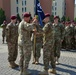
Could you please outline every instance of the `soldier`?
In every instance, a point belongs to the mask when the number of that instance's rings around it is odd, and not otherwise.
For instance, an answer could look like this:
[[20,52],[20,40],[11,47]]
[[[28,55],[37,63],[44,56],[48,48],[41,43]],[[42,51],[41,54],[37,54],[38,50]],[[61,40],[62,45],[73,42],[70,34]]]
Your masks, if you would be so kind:
[[5,20],[1,26],[3,28],[2,33],[2,41],[4,45],[4,42],[6,34],[6,28],[7,24]]
[[[38,20],[37,21],[35,24],[36,24],[35,26],[37,30],[36,35],[33,33],[33,35],[34,35],[32,38],[33,38],[33,63],[32,64],[38,64],[39,63],[40,51],[42,47],[42,44],[43,44],[43,34],[41,33],[42,32],[42,27],[39,25]],[[36,38],[34,36],[36,36]],[[36,48],[34,46],[36,46]],[[37,49],[35,50],[35,49]],[[38,18],[37,18],[38,19]],[[34,48],[35,48],[35,49]]]
[[70,27],[71,29],[70,28],[71,32],[71,49],[75,49],[75,36],[74,38],[75,32],[75,28],[74,19],[71,23]]
[[11,68],[15,68],[19,66],[15,63],[15,62],[17,58],[18,50],[18,42],[17,44],[18,40],[18,25],[14,24],[16,23],[16,16],[14,15],[12,16],[11,17],[11,22],[7,25],[6,29],[7,31],[7,36],[6,34],[7,38],[8,52],[8,60]]
[[54,35],[54,41],[55,39],[54,48],[54,52],[56,60],[56,64],[59,64],[60,52],[62,44],[62,42],[64,38],[64,25],[58,22],[59,18],[60,17],[56,16],[54,17],[54,21],[53,25],[55,34]]
[[75,25],[74,29],[75,31],[74,37],[75,39],[75,51],[76,49],[76,22],[74,23]]
[[[34,29],[35,31],[34,26],[34,24],[33,23],[29,23],[30,21],[30,17],[31,15],[27,12],[25,12],[23,16],[23,20],[20,22],[18,32],[19,33],[18,42],[20,54],[20,63],[19,61],[20,65],[20,75],[29,75],[30,74],[27,70],[31,56],[31,51],[32,49],[31,48],[32,44],[30,35],[32,30]],[[33,22],[35,22],[36,19],[35,18]]]
[[[72,31],[72,27],[71,22],[67,22],[67,24],[65,28],[65,34],[66,46],[66,50],[70,50],[71,48],[71,41],[73,32]],[[71,33],[72,33],[72,34],[71,35]]]
[[[53,50],[54,46],[54,34],[53,30],[54,32],[52,24],[50,21],[50,15],[51,14],[47,13],[45,15],[44,23],[45,21],[45,26],[43,28],[44,35],[43,38],[44,36],[43,41],[43,57],[44,67],[44,71],[39,74],[42,75],[48,75],[48,71],[50,73],[56,74],[56,68],[54,54],[54,48]],[[51,60],[51,63],[52,69],[51,71],[48,67]]]

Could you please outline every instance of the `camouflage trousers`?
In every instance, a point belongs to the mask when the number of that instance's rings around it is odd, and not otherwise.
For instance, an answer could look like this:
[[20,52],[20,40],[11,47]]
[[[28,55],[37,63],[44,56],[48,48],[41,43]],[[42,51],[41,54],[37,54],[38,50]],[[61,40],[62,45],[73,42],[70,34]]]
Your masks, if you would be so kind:
[[19,46],[20,58],[19,64],[20,68],[20,70],[23,74],[24,72],[24,75],[26,75],[27,67],[28,69],[29,62],[31,58],[31,45],[27,44],[23,44],[25,45]]
[[[40,57],[41,53],[40,55],[41,46],[42,48],[42,43],[36,43],[36,52],[34,49],[34,44],[33,47],[33,57],[37,59],[35,60],[38,61]],[[35,53],[36,53],[36,54],[35,55]]]
[[18,44],[16,43],[12,43],[8,42],[8,60],[9,62],[14,61],[17,59],[18,51]]
[[5,33],[2,33],[2,38],[3,44],[6,36]]
[[55,39],[54,46],[54,56],[60,58],[60,52],[62,44],[60,39],[58,40]]
[[66,39],[66,49],[71,49],[71,38],[66,37],[65,41]]
[[[55,62],[54,51],[53,46],[49,44],[47,44],[43,46],[43,56],[44,68],[46,70],[48,70],[49,64],[49,62],[53,69],[57,68],[56,67]],[[51,62],[50,63],[50,61],[51,61]]]

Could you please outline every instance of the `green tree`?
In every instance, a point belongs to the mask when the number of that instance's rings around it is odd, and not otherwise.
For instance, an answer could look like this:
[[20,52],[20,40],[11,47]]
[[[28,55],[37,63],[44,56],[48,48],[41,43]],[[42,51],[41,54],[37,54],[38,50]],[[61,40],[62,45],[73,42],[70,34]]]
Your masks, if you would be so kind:
[[2,24],[5,19],[6,21],[6,18],[4,10],[1,8],[0,9],[0,26]]
[[54,15],[51,15],[50,18],[51,22],[54,22]]
[[67,16],[66,21],[70,21],[70,18],[68,17]]
[[76,18],[74,20],[76,23]]
[[21,19],[19,14],[17,14],[17,21],[18,19],[20,23],[21,21]]
[[66,17],[64,15],[61,19],[61,22],[65,22],[66,21]]

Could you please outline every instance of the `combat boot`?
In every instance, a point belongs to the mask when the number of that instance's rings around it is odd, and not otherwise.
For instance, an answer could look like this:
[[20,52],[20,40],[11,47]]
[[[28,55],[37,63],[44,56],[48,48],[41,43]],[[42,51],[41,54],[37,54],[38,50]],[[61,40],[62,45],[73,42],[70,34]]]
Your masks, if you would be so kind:
[[55,62],[57,66],[59,63],[59,59],[60,58],[56,57],[56,62]]
[[39,73],[38,75],[49,75],[47,70],[43,70],[45,71]]
[[34,57],[33,60],[32,64],[35,64],[36,60]]
[[51,69],[53,70],[49,69],[48,72],[49,73],[57,74],[56,73],[56,69]]
[[8,62],[10,63],[10,67],[13,69],[17,67],[15,65],[14,62]]
[[23,75],[31,75],[31,72],[26,72],[28,71],[24,72],[23,71]]
[[13,62],[16,67],[19,67],[19,65],[14,62]]

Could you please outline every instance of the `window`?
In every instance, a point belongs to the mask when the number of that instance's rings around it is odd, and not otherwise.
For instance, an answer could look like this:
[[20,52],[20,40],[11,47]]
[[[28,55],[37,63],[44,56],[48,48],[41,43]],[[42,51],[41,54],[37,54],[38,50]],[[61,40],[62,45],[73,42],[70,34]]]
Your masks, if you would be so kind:
[[22,2],[22,7],[23,5],[23,0]]
[[25,4],[26,6],[26,2],[25,0]]
[[16,7],[16,11],[18,14],[19,10],[18,7]]
[[22,12],[24,12],[24,8],[22,8]]
[[55,1],[55,6],[57,6],[57,3]]
[[18,0],[16,0],[16,4],[18,4]]
[[25,8],[25,13],[26,11],[26,6]]
[[55,11],[57,9],[55,6]]
[[55,14],[56,16],[56,11]]

